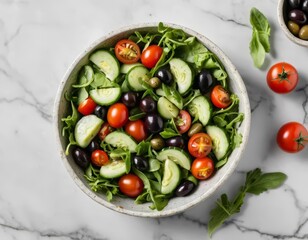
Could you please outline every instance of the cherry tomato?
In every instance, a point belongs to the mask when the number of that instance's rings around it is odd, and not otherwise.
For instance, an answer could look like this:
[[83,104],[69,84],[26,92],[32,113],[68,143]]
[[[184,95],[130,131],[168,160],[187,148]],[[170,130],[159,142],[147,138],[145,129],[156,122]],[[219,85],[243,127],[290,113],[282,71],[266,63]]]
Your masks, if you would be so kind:
[[100,167],[107,164],[108,162],[109,164],[109,158],[107,154],[107,153],[102,150],[96,149],[98,150],[93,151],[91,155],[91,162],[95,165],[99,167]]
[[285,124],[278,130],[277,137],[276,139],[278,144],[281,149],[285,151],[290,153],[294,153],[299,152],[304,149],[305,145],[307,145],[308,143],[308,130],[301,124],[297,122],[290,122]]
[[185,110],[181,110],[175,121],[177,128],[180,134],[182,134],[186,132],[190,129],[191,123],[191,118],[190,114],[186,111]]
[[142,53],[141,56],[141,60],[142,64],[148,68],[153,68],[159,60],[162,54],[163,50],[160,46],[156,45],[151,45],[145,49]]
[[209,178],[213,174],[214,170],[215,169],[213,160],[210,158],[206,157],[204,158],[198,158],[193,161],[191,168],[192,175],[196,178],[202,180]]
[[189,153],[193,156],[197,158],[201,158],[207,156],[211,150],[212,148],[212,143],[211,139],[209,135],[205,133],[197,133],[193,135],[192,136],[188,142],[188,147]]
[[117,59],[121,62],[127,64],[129,64],[137,62],[140,58],[140,49],[138,45],[134,42],[128,39],[123,39],[118,42],[115,47],[115,54]]
[[281,63],[274,64],[269,70],[267,74],[267,82],[269,87],[275,92],[281,94],[288,93],[292,91],[296,86],[298,82],[298,75],[297,71],[293,66],[288,63],[284,62],[279,62]]
[[144,186],[143,181],[137,176],[133,174],[126,174],[120,178],[118,183],[120,191],[124,194],[130,197],[136,197],[142,193]]
[[228,91],[220,85],[216,85],[213,89],[211,93],[211,100],[214,105],[219,108],[225,108],[229,106],[231,104],[232,100],[230,99],[230,95]]
[[107,122],[103,123],[103,124],[98,134],[99,139],[102,141],[104,140],[106,136],[114,130],[110,125],[108,122]]
[[125,129],[126,133],[132,136],[136,141],[141,142],[141,141],[146,139],[147,138],[147,134],[145,126],[143,121],[139,119],[135,121],[130,121],[126,124]]
[[120,128],[124,126],[128,120],[129,114],[128,108],[122,103],[115,103],[109,107],[107,114],[107,120],[111,127],[118,128]]
[[79,104],[78,109],[79,112],[84,115],[88,115],[93,113],[97,105],[91,97],[88,97],[88,98],[84,100],[84,101]]

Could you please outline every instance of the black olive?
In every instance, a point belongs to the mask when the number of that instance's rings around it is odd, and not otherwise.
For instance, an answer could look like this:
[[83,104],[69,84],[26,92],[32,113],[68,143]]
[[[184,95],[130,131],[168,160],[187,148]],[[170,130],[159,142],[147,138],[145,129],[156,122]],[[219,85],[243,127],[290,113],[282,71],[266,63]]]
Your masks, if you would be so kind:
[[209,71],[205,69],[203,69],[196,75],[195,79],[194,88],[199,89],[200,89],[201,93],[204,94],[210,91],[211,87],[215,85],[216,81],[215,79]]
[[140,110],[147,113],[151,113],[155,111],[156,109],[156,103],[151,96],[147,96],[141,100],[139,106]]
[[180,136],[175,136],[177,137],[173,137],[166,140],[166,144],[167,146],[171,146],[176,147],[183,148],[185,144],[184,141],[184,139]]
[[298,8],[300,6],[301,0],[288,0],[289,4],[289,6],[293,9],[294,8]]
[[157,133],[163,130],[163,120],[159,115],[155,113],[151,113],[151,114],[146,115],[144,120],[145,126],[146,129],[152,133]]
[[305,13],[303,11],[296,9],[294,9],[289,12],[289,19],[301,25],[301,24],[305,24],[306,20],[307,22],[307,17]]
[[99,105],[95,107],[95,109],[94,114],[98,117],[104,120],[106,120],[107,114],[107,108]]
[[173,77],[170,71],[167,67],[163,67],[159,69],[158,70],[155,74],[155,77],[159,78],[161,82],[165,83],[167,85],[171,85],[173,82]]
[[126,92],[128,93],[124,93],[121,99],[124,104],[128,107],[131,108],[136,106],[137,102],[137,94],[133,92]]
[[135,155],[134,157],[133,155],[133,163],[134,167],[135,167],[139,170],[143,172],[144,171],[148,171],[149,169],[149,163],[147,159],[141,156],[139,156]]
[[186,196],[191,193],[195,186],[196,185],[192,182],[188,180],[186,180],[178,186],[175,192],[176,196],[181,197]]
[[81,168],[85,170],[89,165],[90,163],[90,157],[86,152],[86,151],[78,147],[77,146],[74,150],[73,148],[72,154],[73,158],[77,165],[81,167]]
[[100,145],[97,139],[94,139],[94,141],[93,139],[87,147],[86,150],[90,153],[91,153],[96,150],[100,148]]

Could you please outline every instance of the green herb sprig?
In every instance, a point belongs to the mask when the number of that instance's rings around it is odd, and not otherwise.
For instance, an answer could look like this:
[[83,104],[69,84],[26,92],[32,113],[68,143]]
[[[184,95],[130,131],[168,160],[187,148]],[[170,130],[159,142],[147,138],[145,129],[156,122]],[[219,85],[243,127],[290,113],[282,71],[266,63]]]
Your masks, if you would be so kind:
[[210,236],[228,219],[235,214],[240,212],[240,209],[244,202],[247,193],[258,195],[268,190],[278,188],[283,184],[287,177],[284,173],[278,172],[266,173],[262,173],[259,168],[248,172],[246,176],[246,180],[244,186],[240,186],[240,190],[231,202],[226,194],[222,194],[220,198],[216,202],[216,207],[211,210],[210,214],[211,218],[208,224],[208,233]]

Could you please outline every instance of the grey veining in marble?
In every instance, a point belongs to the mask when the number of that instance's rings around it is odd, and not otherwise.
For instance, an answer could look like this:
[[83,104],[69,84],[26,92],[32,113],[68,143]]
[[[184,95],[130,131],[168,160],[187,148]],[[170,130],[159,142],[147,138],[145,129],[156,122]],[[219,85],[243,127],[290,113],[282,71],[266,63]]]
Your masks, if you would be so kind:
[[[72,239],[97,240],[121,240],[125,239],[144,240],[166,240],[209,239],[206,230],[210,210],[219,196],[225,192],[233,196],[244,180],[246,171],[259,167],[266,171],[282,171],[288,175],[288,179],[282,187],[259,196],[248,196],[241,212],[224,224],[223,228],[216,232],[212,239],[262,240],[283,239],[289,240],[300,239],[308,239],[308,149],[296,155],[286,154],[280,151],[275,142],[276,132],[283,123],[290,121],[297,121],[308,125],[308,49],[296,45],[290,42],[279,28],[276,15],[277,0],[271,0],[179,0],[161,1],[135,0],[131,1],[67,0],[62,1],[40,0],[0,0],[0,111],[1,115],[0,174],[0,240],[32,240],[41,239],[64,240]],[[77,188],[65,170],[56,151],[55,138],[52,127],[52,111],[54,98],[61,78],[74,58],[93,41],[112,30],[131,24],[157,21],[171,22],[186,26],[206,36],[213,41],[224,51],[237,67],[245,82],[248,90],[252,109],[252,126],[248,146],[238,168],[226,185],[209,199],[182,214],[162,219],[148,219],[132,217],[113,212],[95,203]],[[272,27],[271,52],[261,70],[254,68],[249,53],[249,43],[251,35],[249,12],[252,7],[257,7],[267,16]],[[300,75],[300,81],[295,91],[287,95],[277,95],[268,88],[265,79],[267,69],[273,64],[280,61],[286,61],[296,66]]]

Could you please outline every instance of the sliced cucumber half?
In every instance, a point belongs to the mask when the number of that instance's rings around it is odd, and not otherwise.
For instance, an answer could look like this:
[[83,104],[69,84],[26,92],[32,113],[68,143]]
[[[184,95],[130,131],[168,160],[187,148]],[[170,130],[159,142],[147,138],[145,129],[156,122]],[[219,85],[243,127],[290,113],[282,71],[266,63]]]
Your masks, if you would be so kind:
[[118,61],[109,51],[105,50],[99,50],[91,54],[89,59],[97,66],[98,66],[103,73],[105,73],[106,77],[110,80],[113,81],[119,76],[120,72],[120,66]]
[[104,106],[108,106],[116,102],[120,99],[121,95],[121,91],[120,87],[116,87],[114,88],[110,88],[94,89],[89,91],[89,93],[91,97],[96,103],[101,105]]
[[173,147],[168,147],[170,148],[165,148],[161,151],[158,154],[156,158],[161,161],[165,161],[168,159],[173,161],[185,169],[190,170],[191,164],[190,158],[188,154],[183,150],[179,148]]
[[107,135],[104,141],[114,147],[122,148],[127,149],[131,152],[136,152],[137,143],[136,145],[136,143],[130,136],[123,132],[119,132],[115,131],[116,132],[112,132]]
[[103,122],[103,120],[94,115],[90,114],[92,115],[83,116],[76,124],[74,133],[75,135],[75,139],[78,145],[83,148],[87,147],[94,137],[96,136],[100,129]]
[[163,118],[167,119],[171,119],[177,117],[179,113],[179,109],[172,103],[167,99],[164,97],[160,97],[157,103],[157,108],[159,113]]
[[161,193],[164,194],[168,194],[174,191],[180,182],[181,178],[180,176],[181,176],[180,170],[178,166],[174,161],[167,159],[164,163],[164,169],[162,182],[161,189]]
[[103,177],[108,179],[117,178],[125,174],[126,172],[126,165],[124,161],[122,160],[113,160],[112,162],[106,165],[103,165],[100,169],[100,175]]
[[148,77],[149,72],[148,69],[143,66],[135,66],[127,73],[126,77],[129,88],[134,91],[144,91],[145,89],[142,84],[142,83],[148,81],[149,79],[149,75]]
[[177,83],[178,90],[180,94],[184,94],[189,90],[192,85],[193,81],[193,73],[191,69],[188,64],[184,61],[178,58],[174,58],[169,62],[171,73],[173,74],[175,82]]
[[206,97],[202,96],[197,96],[188,106],[188,110],[191,115],[196,118],[201,122],[203,126],[206,126],[208,123],[211,117],[212,113],[212,106],[211,104]]
[[216,126],[207,126],[206,129],[206,131],[211,138],[212,140],[213,147],[213,151],[217,159],[217,160],[221,160],[226,154],[229,148],[230,143],[229,142],[229,138],[225,130],[222,129]]
[[140,66],[144,66],[140,63],[134,63],[130,64],[122,64],[120,68],[120,73],[125,74],[127,74],[133,67]]

